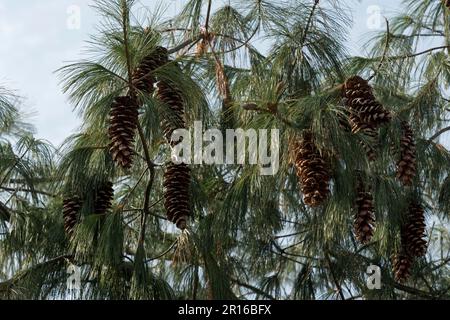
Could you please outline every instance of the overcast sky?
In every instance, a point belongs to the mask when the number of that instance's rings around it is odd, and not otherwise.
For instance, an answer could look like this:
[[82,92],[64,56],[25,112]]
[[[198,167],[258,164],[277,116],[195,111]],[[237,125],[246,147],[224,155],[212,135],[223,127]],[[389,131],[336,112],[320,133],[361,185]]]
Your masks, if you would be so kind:
[[[24,109],[27,113],[33,112],[30,121],[36,125],[38,132],[37,136],[58,145],[78,127],[79,121],[61,90],[54,72],[68,61],[73,61],[79,58],[79,54],[90,34],[95,33],[95,26],[98,19],[93,9],[88,6],[94,2],[90,0],[36,0],[32,1],[0,0],[0,84],[12,89],[18,90],[17,93],[26,98]],[[363,53],[362,46],[367,39],[367,35],[379,28],[384,28],[384,22],[377,21],[375,12],[380,9],[383,15],[390,15],[399,8],[400,0],[365,0],[359,1],[351,0],[353,5],[354,27],[348,39],[350,47],[353,53]],[[181,6],[185,0],[163,0],[164,4],[170,7],[169,14]],[[141,0],[140,3],[151,7],[162,1],[148,0]],[[79,9],[81,19],[79,25],[71,18],[76,16]]]

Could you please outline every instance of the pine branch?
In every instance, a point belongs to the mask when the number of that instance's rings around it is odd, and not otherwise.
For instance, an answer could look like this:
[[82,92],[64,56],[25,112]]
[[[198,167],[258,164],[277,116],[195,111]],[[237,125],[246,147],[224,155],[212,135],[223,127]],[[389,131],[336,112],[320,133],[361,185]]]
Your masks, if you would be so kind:
[[1,187],[0,185],[0,189],[5,191],[12,192],[22,192],[39,194],[55,198],[59,196],[56,195],[45,191],[37,190],[33,190],[25,188],[15,188]]
[[310,25],[311,27],[313,17],[317,7],[318,7],[320,0],[314,0],[314,4],[311,11],[307,21],[307,23],[300,42],[300,46],[302,49],[304,45],[309,31]]
[[433,136],[428,139],[428,142],[431,142],[446,132],[450,131],[450,126],[448,127],[446,127],[436,132]]
[[373,74],[369,77],[367,81],[369,81],[369,82],[377,75],[383,64],[386,58],[387,53],[388,53],[390,42],[390,29],[389,22],[386,18],[386,38],[385,45],[381,60],[380,61],[378,66],[375,70]]
[[272,300],[277,300],[276,298],[260,289],[249,284],[243,282],[237,279],[231,278],[230,280],[231,282],[236,284],[239,286],[243,287],[252,291],[255,293],[264,297],[267,299]]

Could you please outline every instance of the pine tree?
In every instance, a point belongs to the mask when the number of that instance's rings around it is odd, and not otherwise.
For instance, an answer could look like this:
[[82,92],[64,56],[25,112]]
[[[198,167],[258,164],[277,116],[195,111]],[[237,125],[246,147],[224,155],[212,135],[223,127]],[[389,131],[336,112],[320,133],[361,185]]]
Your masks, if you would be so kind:
[[[406,0],[400,17],[388,16],[388,28],[367,43],[367,56],[350,56],[345,41],[351,21],[349,8],[336,1],[330,6],[319,1],[247,1],[222,4],[196,0],[188,1],[171,19],[157,16],[132,0],[102,1],[96,1],[100,26],[90,41],[90,55],[59,70],[63,90],[82,118],[82,127],[57,150],[33,138],[9,100],[0,89],[0,298],[35,299],[67,298],[67,257],[73,257],[93,280],[81,283],[84,299],[353,299],[449,299],[449,234],[448,230],[450,155],[444,135],[448,130],[448,93],[443,89],[448,81],[448,25],[443,2]],[[261,176],[260,165],[188,165],[164,164],[179,141],[169,141],[174,129],[191,127],[196,120],[202,120],[205,128],[230,129],[254,129],[260,142],[260,130],[279,129],[279,171],[273,176]],[[366,290],[367,267],[375,262],[383,271],[383,290]],[[425,226],[424,207],[436,227]],[[400,152],[388,152],[392,141]],[[65,197],[79,196],[83,203]],[[373,231],[376,210],[376,239]],[[71,236],[64,235],[64,224]]]

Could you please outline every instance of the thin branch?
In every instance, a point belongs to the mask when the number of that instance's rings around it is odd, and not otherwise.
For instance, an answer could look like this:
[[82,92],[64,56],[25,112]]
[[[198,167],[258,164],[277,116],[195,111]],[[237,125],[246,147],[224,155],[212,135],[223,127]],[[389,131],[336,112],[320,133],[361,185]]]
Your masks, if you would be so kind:
[[143,214],[141,222],[141,231],[139,239],[139,244],[143,244],[145,240],[145,233],[147,218],[150,213],[149,202],[150,204],[150,197],[151,191],[153,187],[155,175],[155,167],[150,155],[150,152],[147,143],[145,139],[145,134],[139,122],[138,124],[138,129],[140,138],[142,143],[147,164],[150,171],[150,179],[147,185],[144,201]]
[[437,138],[444,133],[450,131],[450,126],[448,127],[446,127],[442,129],[437,132],[431,137],[428,140],[428,142],[431,142]]
[[209,0],[208,3],[207,15],[206,17],[205,28],[206,34],[208,34],[209,24],[211,12],[212,4],[212,0]]
[[325,256],[325,258],[329,267],[329,268],[333,281],[335,284],[339,294],[342,300],[345,300],[345,298],[343,294],[342,288],[338,281],[336,277],[332,266],[331,261],[329,257],[329,255],[326,251]]
[[306,40],[309,29],[312,23],[312,21],[315,11],[319,4],[319,0],[314,0],[314,4],[311,11],[304,31],[302,37],[300,44],[300,46],[302,49]]
[[276,298],[260,289],[249,284],[243,282],[237,279],[231,278],[231,281],[239,286],[243,287],[252,291],[255,293],[265,297],[266,298],[270,300],[276,300]]
[[0,183],[0,186],[4,184],[8,178],[9,175],[14,169],[17,165],[25,156],[29,151],[31,149],[31,145],[29,146],[28,146],[26,151],[18,158],[16,160],[13,166],[11,166],[4,177]]
[[[446,46],[441,46],[430,48],[426,50],[416,53],[413,54],[401,55],[390,57],[388,57],[388,60],[396,60],[401,59],[410,58],[422,55],[433,51],[445,49],[450,48],[450,45],[444,45]],[[379,58],[378,58],[376,59],[381,59]]]
[[128,85],[132,96],[134,96],[134,89],[133,80],[132,78],[133,76],[131,58],[129,50],[128,35],[128,30],[129,14],[126,0],[122,0],[122,25],[124,42],[126,59],[128,75]]
[[374,72],[369,78],[367,81],[371,81],[378,73],[382,66],[386,58],[387,53],[388,53],[390,42],[390,29],[389,22],[385,17],[386,25],[386,37],[385,46],[383,52],[382,57],[377,67]]
[[57,196],[57,195],[43,191],[37,190],[33,190],[25,188],[15,188],[1,187],[0,185],[0,189],[5,191],[12,192],[23,192],[34,193],[43,195],[56,198]]
[[175,240],[169,248],[157,256],[149,259],[144,262],[147,263],[148,263],[152,261],[160,259],[166,255],[171,251],[172,251],[174,247],[175,247],[178,242],[178,238],[177,240]]
[[168,54],[172,54],[177,52],[188,46],[192,44],[194,44],[202,39],[202,37],[203,36],[199,35],[195,37],[187,40],[185,41],[179,45],[173,48],[168,50]]

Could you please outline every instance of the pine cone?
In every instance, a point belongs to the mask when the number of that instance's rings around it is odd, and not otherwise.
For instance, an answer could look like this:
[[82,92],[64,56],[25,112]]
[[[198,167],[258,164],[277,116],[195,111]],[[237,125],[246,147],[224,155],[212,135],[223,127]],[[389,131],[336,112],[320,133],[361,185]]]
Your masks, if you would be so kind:
[[426,231],[426,227],[424,210],[422,206],[416,203],[412,203],[409,208],[407,217],[407,221],[402,230],[402,242],[404,245],[406,252],[413,257],[420,257],[425,255],[427,248],[427,242],[425,239]]
[[[344,114],[338,114],[338,120],[340,128],[346,132],[360,132],[365,136],[365,140],[360,140],[359,143],[366,153],[370,161],[376,161],[376,153],[375,151],[378,144],[378,134],[377,130],[369,125],[365,124],[361,124],[358,128],[354,121],[357,121],[357,117],[348,112],[344,112]],[[343,104],[347,104],[348,99],[343,98]]]
[[73,233],[79,217],[79,212],[82,206],[82,203],[80,198],[76,196],[75,197],[67,198],[63,200],[63,212],[64,228],[67,235],[67,236],[71,237]]
[[449,9],[450,9],[450,0],[446,0],[445,2],[445,6]]
[[186,228],[188,219],[190,215],[189,198],[189,190],[191,177],[190,176],[190,170],[187,165],[183,164],[176,165],[170,162],[164,175],[164,197],[165,201],[164,203],[167,213],[168,220],[176,224],[179,229],[183,230]]
[[168,84],[160,80],[157,85],[157,95],[158,99],[164,103],[169,109],[167,115],[163,119],[161,123],[165,138],[172,146],[176,145],[180,141],[171,141],[172,135],[174,131],[178,129],[185,128],[184,105],[184,101],[179,90]]
[[346,100],[347,107],[351,113],[352,131],[355,133],[368,126],[372,128],[376,129],[381,125],[390,121],[391,117],[390,113],[377,101],[373,94],[372,88],[370,86],[367,81],[358,76],[354,76],[347,80],[344,86],[344,93]]
[[400,159],[397,163],[397,178],[401,181],[403,185],[407,186],[411,186],[416,173],[416,148],[413,131],[407,122],[402,122],[402,126],[403,134],[401,139],[400,154]]
[[356,204],[357,208],[357,212],[355,216],[354,225],[355,234],[357,239],[360,243],[365,244],[369,242],[373,236],[374,232],[375,218],[374,211],[373,198],[370,192],[366,191],[361,179],[359,179],[358,186]]
[[312,207],[319,206],[326,200],[330,192],[329,188],[330,176],[326,162],[316,147],[313,141],[312,133],[308,131],[303,134],[303,138],[300,143],[296,142],[294,145],[294,161],[302,192],[304,196],[304,203]]
[[114,198],[114,194],[113,183],[109,182],[106,182],[102,187],[97,190],[95,198],[94,211],[97,214],[101,215],[105,214],[110,210],[112,206],[112,202]]
[[393,262],[393,270],[395,281],[399,282],[403,282],[407,280],[410,276],[411,272],[411,268],[413,263],[413,258],[409,255],[403,252],[399,253],[394,257]]
[[130,169],[132,165],[134,150],[133,146],[135,139],[135,133],[138,123],[138,106],[135,100],[128,96],[122,96],[115,99],[112,105],[110,113],[110,118],[109,137],[111,141],[110,148],[110,152],[114,161],[118,163],[123,169]]
[[145,57],[133,73],[133,82],[136,88],[144,93],[148,94],[152,94],[154,91],[154,85],[156,80],[152,72],[168,62],[168,52],[166,48],[162,47],[157,47],[149,56]]

